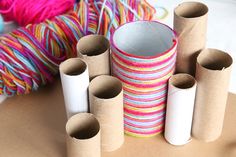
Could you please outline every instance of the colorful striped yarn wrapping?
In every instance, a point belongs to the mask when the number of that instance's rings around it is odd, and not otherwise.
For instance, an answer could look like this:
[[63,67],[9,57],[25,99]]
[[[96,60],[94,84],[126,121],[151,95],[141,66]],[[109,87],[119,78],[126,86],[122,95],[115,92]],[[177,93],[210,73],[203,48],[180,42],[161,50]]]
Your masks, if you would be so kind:
[[124,90],[124,112],[125,130],[126,134],[138,137],[150,137],[158,134],[163,131],[164,127],[165,108],[167,92],[167,81],[175,70],[177,39],[175,34],[172,29],[160,23],[153,21],[138,21],[122,25],[115,31],[111,39],[112,51],[111,55],[112,61],[112,74],[122,81]]
[[74,11],[65,15],[58,16],[52,19],[39,24],[30,25],[18,29],[10,33],[0,36],[0,93],[8,96],[24,94],[27,94],[38,89],[39,86],[47,84],[49,82],[53,81],[54,77],[58,72],[58,67],[61,62],[68,58],[76,56],[76,44],[80,37],[90,34],[102,34],[108,37],[118,26],[124,23],[137,20],[150,20],[155,11],[146,1],[118,0],[115,1],[111,0],[82,0],[74,6]]

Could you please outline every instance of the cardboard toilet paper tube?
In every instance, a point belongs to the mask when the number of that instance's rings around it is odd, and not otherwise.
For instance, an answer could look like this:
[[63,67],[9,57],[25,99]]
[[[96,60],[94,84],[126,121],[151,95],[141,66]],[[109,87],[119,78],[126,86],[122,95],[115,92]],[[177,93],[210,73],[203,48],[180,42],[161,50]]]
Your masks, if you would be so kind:
[[67,60],[60,64],[59,68],[60,72],[62,85],[65,103],[65,105],[67,113],[67,117],[69,118],[73,115],[80,112],[88,112],[88,95],[89,77],[87,65],[82,59],[78,58],[72,58]]
[[232,57],[228,54],[222,51],[214,49],[206,49],[201,52],[197,59],[196,75],[196,79],[198,83],[198,87],[197,88],[195,105],[192,134],[195,138],[208,142],[216,140],[221,134],[223,126],[224,117],[227,100],[230,76],[231,71],[233,62]]
[[123,95],[122,84],[117,78],[110,76],[102,75],[97,77],[92,80],[89,86],[89,98],[91,113],[93,113],[98,120],[99,120],[101,128],[101,132],[102,150],[105,151],[113,151],[117,149],[123,144],[124,140],[124,130],[123,107]]
[[176,32],[178,36],[179,43],[177,49],[177,58],[176,71],[178,72],[187,73],[193,75],[195,74],[195,70],[196,60],[197,56],[201,50],[205,48],[206,42],[207,28],[208,8],[206,5],[199,2],[184,2],[175,8],[174,13],[174,29]]
[[80,113],[71,117],[68,121],[66,125],[67,139],[67,157],[100,157],[101,155],[100,126],[98,120],[92,114],[88,113]]
[[172,76],[169,80],[168,93],[167,106],[166,117],[165,130],[164,134],[165,138],[170,144],[175,145],[183,145],[189,142],[191,138],[191,135],[192,121],[194,105],[196,89],[197,84],[195,79],[190,75],[186,74],[177,74]]
[[108,40],[102,35],[89,35],[80,39],[77,44],[77,53],[78,57],[82,58],[87,62],[89,70],[89,75],[90,79],[92,79],[100,75],[109,75],[110,73],[110,45]]

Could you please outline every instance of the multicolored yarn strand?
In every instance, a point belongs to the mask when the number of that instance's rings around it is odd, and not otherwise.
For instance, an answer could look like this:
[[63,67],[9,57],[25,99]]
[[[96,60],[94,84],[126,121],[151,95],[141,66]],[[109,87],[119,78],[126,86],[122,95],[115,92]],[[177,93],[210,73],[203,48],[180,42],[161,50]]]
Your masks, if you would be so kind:
[[[76,44],[81,35],[77,33],[79,30],[79,21],[75,18],[76,14],[72,13],[67,15],[57,17],[52,21],[48,21],[42,24],[36,25],[29,25],[25,28],[23,27],[16,30],[8,34],[6,34],[0,37],[0,52],[0,62],[1,60],[0,69],[1,74],[0,77],[0,92],[8,95],[9,96],[16,94],[26,94],[33,90],[36,90],[40,84],[45,84],[53,80],[53,76],[57,73],[58,66],[61,62],[67,58],[76,56],[74,45]],[[69,21],[70,25],[66,26]],[[64,31],[61,30],[66,27]]]
[[120,0],[108,0],[104,1],[100,0],[82,0],[74,6],[74,11],[66,15],[58,16],[52,19],[39,24],[32,24],[18,29],[10,33],[0,36],[0,93],[9,96],[24,94],[27,94],[38,89],[40,86],[52,81],[54,77],[58,72],[58,67],[61,62],[68,58],[76,56],[76,42],[83,36],[96,33],[106,35],[108,38],[112,32],[120,25],[126,22],[138,20],[150,20],[155,10],[146,1]]
[[94,2],[90,0],[90,4],[85,1],[81,1],[79,5],[76,5],[74,9],[78,14],[80,22],[83,27],[84,32],[87,32],[87,34],[101,34],[106,36],[106,37],[110,38],[110,35],[114,32],[117,27],[125,23],[133,21],[142,20],[151,20],[156,11],[146,0],[135,1],[131,0],[112,0],[96,1]]

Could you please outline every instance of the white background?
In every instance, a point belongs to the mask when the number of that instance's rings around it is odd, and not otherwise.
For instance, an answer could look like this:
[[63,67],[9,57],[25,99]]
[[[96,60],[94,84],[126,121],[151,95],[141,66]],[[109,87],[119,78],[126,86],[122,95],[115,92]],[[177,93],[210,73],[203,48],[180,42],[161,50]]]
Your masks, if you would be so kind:
[[[208,32],[207,47],[211,48],[215,48],[223,50],[229,53],[233,58],[235,62],[233,68],[232,76],[231,79],[230,92],[232,92],[236,94],[236,0],[195,0],[201,2],[202,2],[208,5],[209,9]],[[187,0],[146,0],[149,2],[155,7],[165,7],[169,12],[168,16],[163,20],[159,20],[162,22],[172,27],[173,27],[173,9],[179,4]],[[162,14],[163,10],[157,10],[157,14]]]

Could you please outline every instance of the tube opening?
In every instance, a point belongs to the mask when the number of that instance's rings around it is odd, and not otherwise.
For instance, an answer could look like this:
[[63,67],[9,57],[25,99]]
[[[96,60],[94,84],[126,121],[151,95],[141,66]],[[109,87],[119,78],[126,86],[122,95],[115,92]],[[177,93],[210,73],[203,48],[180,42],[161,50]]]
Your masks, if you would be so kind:
[[191,75],[187,74],[175,74],[177,75],[173,75],[170,79],[169,82],[170,80],[170,84],[171,84],[175,87],[181,89],[186,89],[191,88],[195,85],[196,81],[195,80]]
[[60,71],[61,71],[65,74],[71,76],[79,75],[83,73],[87,68],[87,67],[86,63],[82,60],[78,58],[73,58],[69,59],[60,64]]
[[89,87],[89,91],[95,96],[98,98],[103,99],[108,99],[113,98],[117,96],[121,93],[122,89],[122,84],[117,78],[110,76],[102,75],[97,77],[92,80]]
[[79,113],[79,114],[72,116],[68,121],[66,125],[66,129],[67,133],[70,137],[75,138],[81,140],[88,139],[92,138],[98,134],[100,130],[100,126],[98,121],[92,114],[88,113]]
[[200,65],[205,68],[211,70],[222,70],[227,68],[231,66],[233,62],[233,61],[232,57],[228,54],[222,51],[214,49],[204,49],[199,55],[197,60]]
[[116,49],[125,53],[132,55],[146,57],[150,57],[162,54],[171,49],[176,42],[175,43],[176,38],[175,34],[172,29],[165,25],[154,21],[135,21],[137,22],[133,22],[125,24],[121,26],[115,31],[113,36],[112,37],[112,46]]
[[176,8],[175,9],[175,14],[180,17],[187,18],[194,18],[203,16],[208,13],[208,8],[205,4],[198,2],[185,2],[181,4]]
[[100,55],[101,54],[105,52],[109,49],[110,45],[108,40],[107,39],[107,38],[102,35],[89,35],[80,39],[77,44],[77,53],[79,53],[83,55],[92,56]]

